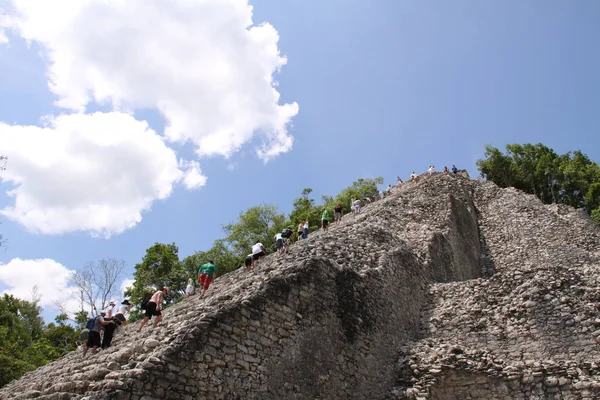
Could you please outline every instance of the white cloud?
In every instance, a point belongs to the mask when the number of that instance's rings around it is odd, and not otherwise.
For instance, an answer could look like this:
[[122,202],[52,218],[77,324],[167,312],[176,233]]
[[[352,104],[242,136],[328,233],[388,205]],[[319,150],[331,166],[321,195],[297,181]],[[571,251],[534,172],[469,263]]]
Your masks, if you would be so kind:
[[1,7],[0,10],[0,44],[4,44],[9,43],[9,40],[5,33],[5,29],[10,27],[12,26],[11,22],[9,18],[6,14],[3,14],[3,11]]
[[202,175],[199,163],[195,161],[188,161],[181,159],[179,164],[181,168],[184,168],[185,170],[183,177],[183,183],[187,189],[191,190],[199,188],[205,185],[207,180],[206,176]]
[[135,281],[133,279],[125,278],[121,283],[120,288],[120,292],[123,297],[124,297],[124,293],[128,288],[133,287],[133,285]]
[[[58,105],[82,112],[91,101],[112,104],[118,111],[145,108],[159,110],[167,121],[165,136],[172,141],[193,141],[199,156],[220,155],[228,157],[257,136],[260,143],[256,153],[265,161],[291,149],[294,140],[287,130],[290,120],[298,113],[298,105],[294,103],[281,105],[273,76],[287,61],[279,53],[277,32],[271,24],[252,25],[252,9],[247,0],[55,0],[13,0],[11,18],[15,25],[15,32],[27,40],[37,42],[46,49],[50,89],[58,96]],[[201,179],[192,171],[186,184],[200,185]]]
[[83,231],[107,237],[132,227],[141,221],[143,211],[148,210],[154,200],[167,198],[170,194],[174,183],[183,178],[174,151],[167,147],[162,138],[149,128],[145,122],[138,121],[128,114],[114,112],[106,113],[64,115],[46,120],[47,127],[25,126],[14,126],[0,123],[0,147],[3,153],[8,156],[10,165],[3,173],[2,180],[13,185],[8,194],[14,198],[14,205],[0,210],[0,213],[33,231],[48,234],[58,234],[66,232]]
[[9,287],[4,292],[9,293],[23,300],[31,301],[33,288],[36,287],[41,297],[40,302],[40,306],[45,307],[54,307],[56,303],[64,304],[70,301],[71,294],[71,290],[68,286],[69,279],[75,271],[71,270],[59,263],[51,259],[22,260],[18,257],[5,264],[0,263],[0,283]]

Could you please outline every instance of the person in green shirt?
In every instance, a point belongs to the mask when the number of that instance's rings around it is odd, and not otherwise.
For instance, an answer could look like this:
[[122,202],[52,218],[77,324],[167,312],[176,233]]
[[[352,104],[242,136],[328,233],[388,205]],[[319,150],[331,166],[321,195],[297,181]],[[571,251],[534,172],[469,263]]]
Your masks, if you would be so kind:
[[329,218],[329,214],[327,209],[324,209],[321,218],[322,224],[322,228],[326,231],[328,230]]
[[202,298],[209,287],[210,283],[216,278],[216,268],[212,260],[207,262],[201,266],[198,273],[198,282],[201,286],[202,290],[200,294],[200,298]]

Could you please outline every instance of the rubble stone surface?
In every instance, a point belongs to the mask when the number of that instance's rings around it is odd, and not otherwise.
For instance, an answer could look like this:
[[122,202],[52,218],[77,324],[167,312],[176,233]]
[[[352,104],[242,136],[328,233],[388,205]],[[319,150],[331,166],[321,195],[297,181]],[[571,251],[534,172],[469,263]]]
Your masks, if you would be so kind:
[[599,228],[584,213],[564,206],[545,206],[534,197],[512,189],[501,189],[490,183],[447,174],[435,174],[417,183],[408,182],[395,189],[391,196],[365,206],[358,216],[345,215],[341,225],[311,234],[308,240],[293,244],[286,255],[270,255],[252,271],[239,270],[216,279],[204,300],[195,296],[163,311],[164,321],[154,330],[150,326],[137,335],[137,322],[117,331],[112,348],[85,359],[76,351],[1,388],[0,399],[326,399],[600,399],[600,328],[599,301],[600,245]]

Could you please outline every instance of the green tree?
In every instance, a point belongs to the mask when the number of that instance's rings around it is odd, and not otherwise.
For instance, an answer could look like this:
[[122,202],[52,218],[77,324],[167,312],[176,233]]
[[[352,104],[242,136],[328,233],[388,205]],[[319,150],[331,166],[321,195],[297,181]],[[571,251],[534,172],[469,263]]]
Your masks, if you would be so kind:
[[320,225],[320,216],[321,218],[320,208],[315,205],[315,200],[309,197],[312,192],[312,188],[304,188],[300,196],[294,201],[292,210],[289,217],[293,230],[304,220],[308,220],[309,224],[309,231],[317,230]]
[[585,196],[585,201],[587,205],[590,210],[600,210],[600,182],[595,182],[589,186]]
[[600,204],[600,167],[579,150],[559,155],[551,149],[541,144],[507,144],[505,154],[493,146],[487,145],[484,154],[485,158],[476,162],[481,175],[502,187],[512,186],[516,188],[535,195],[547,204],[559,202],[575,207],[584,207],[597,223]]
[[360,178],[344,189],[334,197],[325,195],[321,197],[324,204],[320,205],[315,204],[315,200],[310,197],[313,189],[309,188],[303,189],[301,196],[295,199],[292,210],[289,217],[292,229],[296,228],[302,220],[309,220],[310,231],[318,230],[321,225],[321,216],[322,212],[326,207],[332,214],[334,206],[340,203],[348,213],[352,199],[363,199],[367,197],[371,197],[378,192],[377,184],[383,184],[383,177],[376,178]]
[[242,264],[244,259],[248,252],[240,254],[235,254],[226,244],[225,239],[219,239],[214,242],[212,247],[206,251],[200,251],[184,259],[184,264],[186,264],[186,271],[188,271],[192,277],[197,277],[199,266],[209,261],[213,261],[217,269],[217,275],[219,276],[239,268]]
[[[141,263],[136,264],[135,269],[133,286],[127,289],[125,293],[133,304],[140,304],[142,300],[149,298],[153,292],[164,286],[168,286],[171,291],[165,298],[167,304],[177,301],[182,295],[186,285],[186,274],[182,264],[179,260],[178,253],[178,248],[174,243],[168,244],[156,243],[147,249]],[[141,314],[138,309],[131,312],[132,320],[138,319]]]
[[88,312],[84,310],[81,310],[75,313],[74,314],[73,320],[77,325],[79,331],[80,331],[84,329],[89,318],[89,316]]
[[262,242],[266,249],[270,250],[274,250],[274,235],[285,227],[285,215],[278,212],[277,206],[269,204],[265,204],[252,207],[239,215],[238,222],[226,225],[223,228],[226,235],[224,239],[223,244],[228,246],[235,255],[239,257],[244,256],[250,252],[251,246],[258,242]]
[[484,155],[486,159],[481,159],[476,162],[481,175],[503,187],[510,187],[515,185],[516,179],[516,167],[514,166],[510,157],[504,154],[498,149],[490,145],[487,145]]
[[384,180],[381,176],[376,178],[360,178],[352,183],[353,184],[345,188],[337,195],[328,202],[326,203],[326,207],[332,209],[336,204],[341,204],[346,212],[348,213],[352,199],[363,199],[367,197],[372,197],[379,192],[377,185],[383,184]]
[[45,325],[40,315],[41,309],[36,300],[31,302],[22,300],[6,294],[0,300],[0,387],[12,380],[18,378],[24,373],[50,362],[75,349],[77,336],[76,331],[68,325],[57,326],[53,324]]
[[46,325],[42,334],[42,338],[47,346],[49,346],[57,352],[56,358],[76,349],[76,343],[79,337],[78,328],[77,330],[71,326],[66,324],[61,324],[55,325],[53,322]]
[[596,208],[598,209],[593,210],[591,214],[592,219],[597,223],[600,224],[600,208]]

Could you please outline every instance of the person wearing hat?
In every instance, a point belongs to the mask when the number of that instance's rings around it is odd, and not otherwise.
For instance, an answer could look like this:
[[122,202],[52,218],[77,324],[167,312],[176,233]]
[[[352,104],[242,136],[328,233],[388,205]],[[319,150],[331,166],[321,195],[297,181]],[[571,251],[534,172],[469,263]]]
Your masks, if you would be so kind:
[[115,319],[118,319],[122,324],[126,324],[126,319],[125,314],[130,311],[131,305],[131,304],[128,299],[125,299],[121,304],[119,307],[115,316]]
[[[129,311],[131,305],[127,299],[121,303],[121,305],[116,312],[113,317],[106,316],[104,319],[108,321],[113,321],[114,324],[105,326],[104,329],[104,335],[103,333],[101,348],[104,349],[110,347],[113,337],[115,329],[125,323],[126,323],[125,313]],[[116,308],[115,303],[111,301],[111,305],[113,310]]]

